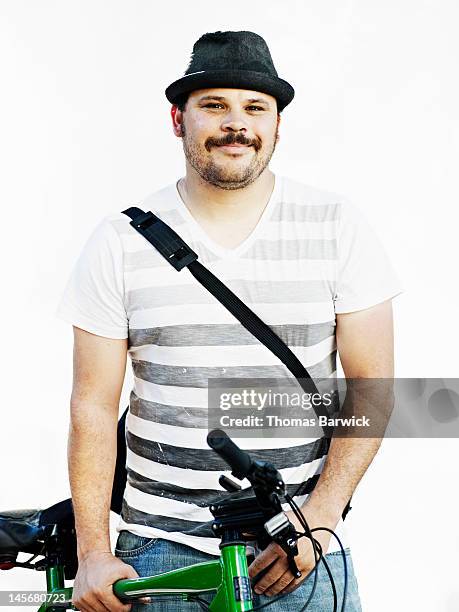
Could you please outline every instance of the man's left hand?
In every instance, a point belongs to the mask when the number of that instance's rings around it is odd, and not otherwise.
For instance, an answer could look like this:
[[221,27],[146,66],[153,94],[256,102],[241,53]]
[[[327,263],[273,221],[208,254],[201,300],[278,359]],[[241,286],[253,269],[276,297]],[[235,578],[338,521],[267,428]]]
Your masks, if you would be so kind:
[[[288,567],[287,554],[277,543],[271,542],[255,559],[249,567],[249,575],[252,579],[265,568],[273,564],[269,570],[257,583],[254,588],[256,593],[268,596],[273,596],[283,593],[289,593],[295,590],[308,576],[315,566],[315,558],[312,543],[307,537],[303,537],[298,540],[298,554],[295,558],[296,565],[303,575],[296,580]],[[314,511],[308,512],[307,504],[302,510],[310,529],[317,527],[327,527],[334,530],[338,520],[325,520]],[[331,534],[325,531],[316,531],[312,535],[320,543],[324,556],[329,546]],[[303,528],[293,512],[288,510],[285,514],[298,532],[304,532]]]

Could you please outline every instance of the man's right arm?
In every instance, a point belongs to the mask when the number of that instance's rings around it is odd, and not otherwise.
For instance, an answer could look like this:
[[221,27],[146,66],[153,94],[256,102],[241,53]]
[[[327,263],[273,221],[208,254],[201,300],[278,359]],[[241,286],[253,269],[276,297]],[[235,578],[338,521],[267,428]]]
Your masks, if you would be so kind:
[[77,536],[78,570],[74,585],[73,602],[81,610],[106,612],[107,608],[119,612],[129,610],[131,606],[122,604],[113,594],[111,586],[116,580],[123,578],[134,578],[138,576],[134,569],[115,557],[111,552],[109,522],[111,497],[117,448],[117,430],[119,403],[125,374],[127,355],[127,339],[113,339],[95,335],[74,326],[74,370],[71,403],[71,418],[68,445],[68,465]]
[[71,402],[71,416],[68,446],[68,465],[78,540],[78,556],[80,560],[92,551],[110,551],[109,526],[109,514],[115,464],[116,460],[116,435],[120,397],[125,374],[127,353],[127,340],[112,339],[95,335],[74,326],[73,383]]

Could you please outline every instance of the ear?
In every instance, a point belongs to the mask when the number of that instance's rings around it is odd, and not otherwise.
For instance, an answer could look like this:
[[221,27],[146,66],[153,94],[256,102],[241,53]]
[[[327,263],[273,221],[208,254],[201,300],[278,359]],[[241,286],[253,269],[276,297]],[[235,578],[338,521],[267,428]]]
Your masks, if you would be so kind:
[[281,116],[279,112],[277,115],[276,138],[276,143],[278,143],[280,139],[279,127],[280,125],[281,120]]
[[170,111],[171,116],[172,120],[172,125],[174,134],[178,137],[182,137],[182,132],[181,128],[183,119],[183,112],[178,109],[177,105],[173,104]]

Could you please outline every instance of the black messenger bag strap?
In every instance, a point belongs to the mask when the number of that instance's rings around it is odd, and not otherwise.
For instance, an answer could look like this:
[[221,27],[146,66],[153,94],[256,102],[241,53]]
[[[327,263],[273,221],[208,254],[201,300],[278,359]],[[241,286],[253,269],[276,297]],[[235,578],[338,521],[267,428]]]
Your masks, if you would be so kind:
[[[240,323],[275,355],[288,369],[298,381],[303,388],[307,385],[302,379],[308,379],[307,388],[309,392],[318,392],[310,375],[296,356],[268,325],[263,322],[259,317],[207,268],[197,261],[198,256],[182,239],[176,232],[150,211],[146,213],[136,207],[132,207],[122,211],[133,220],[129,223],[155,247],[166,260],[178,271],[186,267],[191,273],[213,296],[238,319]],[[323,415],[328,415],[324,410]]]
[[[311,376],[296,356],[268,325],[264,322],[222,282],[209,270],[198,261],[198,256],[173,229],[150,211],[146,212],[137,207],[131,207],[121,212],[131,218],[130,225],[155,247],[162,256],[178,271],[186,267],[195,278],[251,333],[263,344],[284,364],[297,380],[301,387],[308,393],[319,393]],[[327,411],[320,405],[315,408],[317,416],[328,416]],[[334,429],[326,426],[322,428],[325,435],[330,438]],[[349,502],[343,512],[343,519],[350,508]],[[114,501],[112,497],[112,510]]]

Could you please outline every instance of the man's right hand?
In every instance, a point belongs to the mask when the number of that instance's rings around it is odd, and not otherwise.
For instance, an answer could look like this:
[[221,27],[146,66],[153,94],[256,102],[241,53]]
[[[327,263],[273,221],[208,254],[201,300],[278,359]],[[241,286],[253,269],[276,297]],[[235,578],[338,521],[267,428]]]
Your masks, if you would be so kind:
[[[120,579],[134,579],[139,577],[134,568],[114,556],[111,552],[99,551],[94,551],[89,553],[80,560],[77,573],[74,581],[72,603],[83,612],[127,612],[131,610],[132,604],[123,604],[113,592],[113,584]],[[148,602],[149,598],[143,598],[139,601]]]

